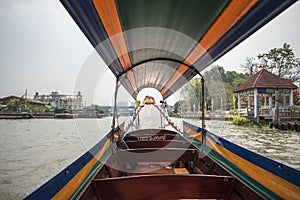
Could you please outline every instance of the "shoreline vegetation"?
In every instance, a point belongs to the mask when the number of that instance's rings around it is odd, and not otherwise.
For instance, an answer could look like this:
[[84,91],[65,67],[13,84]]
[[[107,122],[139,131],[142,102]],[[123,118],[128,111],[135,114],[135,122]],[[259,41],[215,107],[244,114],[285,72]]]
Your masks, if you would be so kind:
[[10,113],[0,113],[0,119],[27,119],[36,118],[40,119],[45,118],[54,118],[54,113],[30,113],[26,112],[16,113],[8,112]]
[[[233,115],[209,115],[204,119],[209,120],[220,120],[231,121],[233,125],[246,127],[251,126],[257,126],[268,129],[276,129],[285,131],[296,132],[300,132],[300,123],[298,122],[278,122],[276,123],[274,122],[258,124],[251,122],[250,120],[243,116]],[[102,118],[107,116],[108,115],[100,114],[88,114],[86,113],[82,114],[63,113],[57,114],[52,112],[44,113],[30,113],[26,112],[16,113],[18,112],[12,113],[14,112],[5,113],[1,112],[3,113],[0,113],[0,120],[7,120],[30,119],[64,119],[87,118]],[[201,117],[193,116],[186,116],[183,118],[197,118],[201,119]]]
[[250,124],[250,120],[249,120],[245,117],[237,115],[234,115],[232,121],[232,122],[234,125],[247,126]]
[[266,129],[274,129],[292,132],[300,132],[300,125],[299,121],[289,122],[271,122],[267,123],[265,122],[261,124],[257,124],[252,122],[248,119],[246,117],[235,115],[234,117],[233,115],[232,124],[233,124],[237,126],[241,126],[245,127],[252,126],[257,126]]
[[53,118],[62,119],[84,118],[102,118],[106,116],[108,116],[107,115],[96,113],[82,113],[78,114],[66,113],[55,113],[51,112],[45,113],[32,113],[26,112],[16,113],[10,112],[8,113],[0,113],[0,119],[6,120],[13,119],[11,120],[24,119],[49,119]]

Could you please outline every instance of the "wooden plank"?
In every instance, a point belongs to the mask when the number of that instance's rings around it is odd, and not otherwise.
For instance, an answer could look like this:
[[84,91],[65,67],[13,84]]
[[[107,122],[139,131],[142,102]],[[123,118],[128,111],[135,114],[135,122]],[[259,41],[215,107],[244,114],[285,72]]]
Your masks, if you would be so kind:
[[127,144],[129,148],[133,149],[138,148],[176,148],[180,148],[193,149],[197,149],[187,141],[173,140],[153,140],[151,141],[127,141],[126,144]]
[[145,135],[135,136],[129,135],[125,136],[123,140],[126,141],[137,141],[154,140],[159,140],[157,139],[153,139],[155,138],[162,137],[158,139],[161,140],[172,140],[174,139],[179,140],[183,140],[185,139],[178,137],[180,136],[176,136],[171,134],[155,134],[157,135],[143,134]]
[[197,154],[197,150],[192,149],[170,148],[140,148],[138,149],[126,149],[128,150],[118,149],[116,152],[117,157],[119,161],[130,163],[147,162],[164,162],[185,161],[193,161],[195,157]]
[[132,136],[141,136],[146,134],[151,135],[158,135],[156,134],[161,135],[165,134],[174,135],[178,135],[178,132],[172,131],[174,130],[160,129],[143,129],[139,130],[135,130],[127,134],[127,135]]
[[121,177],[118,178],[94,180],[93,183],[95,189],[98,194],[103,200],[108,199],[149,199],[147,200],[156,199],[197,199],[201,198],[214,199],[229,199],[233,189],[234,178],[229,176],[192,175],[182,175],[174,174],[172,175],[147,175],[143,176]]
[[184,140],[186,141],[181,135],[174,131],[165,129],[145,129],[141,130],[136,130],[125,135],[124,139],[125,141],[134,140],[170,140],[174,139],[179,140]]
[[197,160],[195,163],[195,164],[200,170],[201,171],[205,174],[210,174],[212,166],[214,165],[214,161],[208,157],[206,155],[205,157],[198,159]]
[[140,166],[136,168],[135,169],[133,172],[130,172],[131,175],[140,175],[157,174],[189,174],[189,172],[184,168],[167,168],[156,166],[158,167],[147,167]]
[[188,170],[185,168],[174,168],[173,170],[175,174],[189,174]]

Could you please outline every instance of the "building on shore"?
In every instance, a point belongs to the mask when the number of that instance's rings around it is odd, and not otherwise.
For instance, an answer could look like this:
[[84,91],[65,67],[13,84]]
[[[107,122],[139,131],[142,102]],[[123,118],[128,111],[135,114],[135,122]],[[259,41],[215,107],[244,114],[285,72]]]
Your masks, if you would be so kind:
[[34,100],[39,100],[37,101],[45,102],[49,104],[53,107],[62,109],[62,108],[66,109],[75,110],[82,110],[83,108],[83,97],[80,91],[75,95],[73,95],[61,94],[56,91],[55,92],[51,92],[51,94],[46,95],[44,94],[40,95],[37,91],[34,96]]

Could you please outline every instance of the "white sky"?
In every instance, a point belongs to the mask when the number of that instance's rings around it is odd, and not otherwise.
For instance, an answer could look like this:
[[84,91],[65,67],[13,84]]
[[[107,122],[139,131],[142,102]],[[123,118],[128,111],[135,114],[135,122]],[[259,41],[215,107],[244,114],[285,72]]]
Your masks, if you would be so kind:
[[[75,87],[77,77],[85,62],[93,50],[92,46],[64,8],[58,0],[0,0],[0,82],[0,97],[14,94],[21,96],[28,88],[28,94],[31,98],[37,90],[41,94],[48,94],[52,91],[57,91],[61,93],[73,94],[77,93]],[[241,64],[244,64],[246,57],[255,57],[260,53],[264,53],[272,48],[281,47],[285,42],[291,45],[297,57],[300,57],[300,27],[296,21],[300,19],[300,3],[298,2],[291,7],[242,43],[213,64],[224,66],[226,70],[242,72]],[[112,101],[112,95],[114,80],[109,71],[105,71],[103,80],[98,80],[98,83],[104,85],[100,91],[100,96],[94,97],[94,100],[87,100],[87,105],[92,101],[99,104],[106,105]],[[89,96],[82,91],[84,96]],[[100,60],[99,64],[104,65]]]

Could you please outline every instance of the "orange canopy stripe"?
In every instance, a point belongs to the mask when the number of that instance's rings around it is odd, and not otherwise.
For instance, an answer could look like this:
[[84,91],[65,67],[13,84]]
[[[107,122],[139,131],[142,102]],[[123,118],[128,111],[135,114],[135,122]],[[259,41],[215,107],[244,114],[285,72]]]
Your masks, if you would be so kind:
[[124,70],[127,70],[131,65],[130,59],[128,53],[126,45],[125,40],[122,33],[123,32],[121,26],[120,21],[116,7],[115,2],[116,1],[104,0],[94,0],[94,4],[97,11],[100,17],[102,22],[115,50]]
[[[121,25],[119,17],[116,6],[115,1],[107,0],[93,0],[96,9],[99,15],[107,33],[110,39],[115,50],[119,60],[122,66],[124,71],[128,69],[132,66],[128,52]],[[135,93],[137,93],[137,89],[135,81],[133,75],[128,75],[128,78]]]
[[[259,0],[250,0],[246,1],[234,0],[230,4],[226,9],[209,30],[194,49],[189,55],[183,63],[189,64],[193,64],[211,48],[228,30],[237,23],[239,19],[249,11]],[[166,85],[161,91],[163,96],[167,91],[180,77],[177,72],[169,81]],[[182,74],[188,70],[186,66],[182,64],[178,69],[178,73]]]

